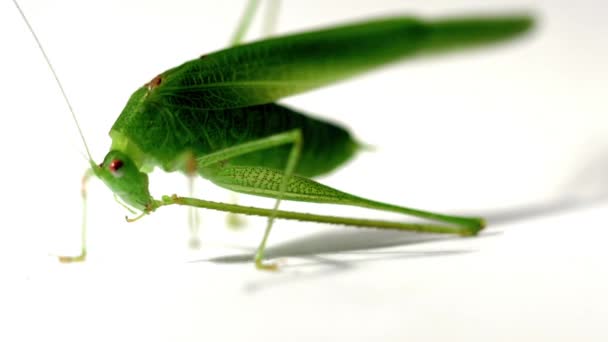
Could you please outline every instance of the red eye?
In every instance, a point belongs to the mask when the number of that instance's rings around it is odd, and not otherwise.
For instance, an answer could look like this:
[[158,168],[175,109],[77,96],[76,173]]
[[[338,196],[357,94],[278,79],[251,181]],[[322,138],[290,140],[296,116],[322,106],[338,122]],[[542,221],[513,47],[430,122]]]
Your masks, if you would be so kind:
[[113,159],[109,165],[109,170],[114,174],[118,175],[118,171],[122,168],[124,164],[122,160],[116,159],[114,161]]

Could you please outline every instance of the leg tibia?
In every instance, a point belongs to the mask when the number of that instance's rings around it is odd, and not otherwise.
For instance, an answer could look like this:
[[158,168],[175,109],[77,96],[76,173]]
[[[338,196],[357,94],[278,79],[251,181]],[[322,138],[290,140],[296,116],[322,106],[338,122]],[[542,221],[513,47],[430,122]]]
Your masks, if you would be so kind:
[[470,228],[474,234],[485,226],[482,218],[452,216],[398,206],[366,199],[343,192],[324,185],[310,179],[295,175],[291,175],[283,192],[280,188],[280,184],[284,181],[284,174],[278,170],[256,167],[230,166],[223,168],[218,168],[213,173],[208,175],[208,179],[220,186],[234,191],[253,195],[277,198],[281,193],[282,199],[308,202],[338,204],[357,206],[378,210],[395,212],[462,226]]

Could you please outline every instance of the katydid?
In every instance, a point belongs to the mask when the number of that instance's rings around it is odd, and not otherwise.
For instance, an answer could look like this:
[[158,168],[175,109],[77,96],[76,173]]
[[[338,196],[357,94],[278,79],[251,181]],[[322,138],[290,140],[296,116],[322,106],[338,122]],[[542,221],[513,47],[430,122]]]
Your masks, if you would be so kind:
[[[100,164],[94,163],[75,117],[72,113],[87,152],[90,166],[85,175],[83,183],[93,175],[102,180],[125,205],[141,212],[132,222],[163,207],[174,204],[268,217],[266,229],[254,259],[258,269],[275,269],[277,265],[264,261],[264,250],[271,229],[276,218],[366,227],[475,236],[485,225],[483,218],[447,215],[389,204],[360,197],[321,184],[311,179],[333,171],[355,156],[363,147],[345,127],[310,117],[294,109],[275,103],[282,98],[334,83],[400,60],[455,51],[505,41],[521,35],[532,27],[533,19],[527,15],[474,16],[426,19],[410,16],[387,17],[247,43],[241,41],[259,1],[253,0],[249,4],[229,48],[204,55],[161,73],[135,91],[109,132],[112,142],[110,150]],[[171,195],[156,199],[149,194],[147,173],[157,167],[167,172],[182,172],[191,177],[199,176],[231,191],[276,199],[274,207],[269,210]],[[411,223],[328,216],[278,210],[281,200],[348,205],[411,215],[440,223]],[[85,227],[83,223],[81,256],[61,257],[61,262],[82,261],[86,258]]]

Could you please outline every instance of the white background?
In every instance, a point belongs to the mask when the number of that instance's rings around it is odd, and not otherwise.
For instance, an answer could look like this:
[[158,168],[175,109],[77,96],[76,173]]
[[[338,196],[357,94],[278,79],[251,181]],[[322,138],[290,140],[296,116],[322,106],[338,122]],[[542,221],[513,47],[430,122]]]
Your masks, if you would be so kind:
[[[343,83],[283,101],[287,104],[348,125],[359,139],[378,147],[374,153],[365,153],[322,182],[353,193],[384,201],[440,211],[486,215],[491,225],[479,238],[460,239],[279,221],[270,239],[268,253],[284,263],[279,273],[256,272],[250,260],[263,231],[264,220],[247,218],[247,228],[239,231],[227,230],[222,213],[203,211],[202,251],[189,251],[185,208],[166,208],[133,224],[124,223],[125,212],[101,183],[90,183],[89,260],[84,264],[61,265],[50,254],[78,253],[81,212],[79,185],[86,163],[81,142],[49,72],[24,25],[10,1],[0,3],[0,104],[0,168],[0,340],[106,341],[110,340],[207,341],[340,339],[393,341],[416,340],[603,341],[607,339],[608,296],[606,201],[608,190],[608,129],[606,89],[608,51],[605,1],[341,1],[283,2],[278,32],[288,32],[383,14],[404,13],[428,16],[513,9],[532,11],[540,23],[532,36],[494,49],[404,63]],[[244,2],[166,1],[22,1],[23,7],[56,67],[76,110],[95,159],[100,162],[111,143],[107,133],[132,91],[165,69],[225,46],[242,10]],[[151,178],[153,195],[187,193],[184,177],[154,173]],[[392,219],[402,217],[357,209],[288,204],[285,209]],[[228,201],[228,194],[201,180],[199,197]],[[243,204],[270,206],[269,200],[241,197]],[[251,37],[259,33],[259,17]]]

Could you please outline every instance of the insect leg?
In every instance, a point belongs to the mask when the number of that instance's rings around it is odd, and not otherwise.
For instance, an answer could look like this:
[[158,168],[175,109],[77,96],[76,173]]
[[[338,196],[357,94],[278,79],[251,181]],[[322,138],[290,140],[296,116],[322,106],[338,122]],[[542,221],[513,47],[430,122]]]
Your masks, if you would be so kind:
[[[200,226],[200,217],[197,208],[190,207],[188,210],[188,221],[190,232],[189,246],[193,249],[197,249],[200,248],[199,228]],[[196,159],[192,153],[188,153],[188,155],[186,158],[186,171],[188,179],[189,184],[189,193],[192,197],[194,193],[195,183],[195,178],[197,175],[196,171],[197,171]]]
[[267,6],[262,34],[265,37],[272,35],[274,32],[277,24],[277,20],[280,7],[280,0],[269,0]]
[[228,148],[205,156],[198,159],[198,163],[201,173],[204,177],[214,181],[214,174],[218,169],[219,162],[241,155],[286,144],[294,144],[289,154],[282,178],[278,185],[278,191],[274,197],[276,201],[271,214],[268,218],[267,226],[262,240],[255,256],[255,265],[259,269],[273,270],[277,268],[276,264],[263,264],[265,246],[280,204],[283,194],[286,190],[289,179],[295,168],[300,155],[302,142],[302,135],[300,129],[290,131],[274,135]]
[[[176,195],[170,196],[163,196],[161,201],[159,201],[159,207],[173,205],[182,205],[240,214],[268,217],[274,215],[278,218],[282,219],[331,224],[380,229],[431,233],[446,234],[457,234],[463,236],[468,236],[476,234],[470,228],[459,226],[455,226],[420,223],[414,223],[345,217],[331,216],[280,210],[274,211],[269,209],[209,201],[194,198],[180,197]],[[228,186],[221,186],[228,188]]]
[[83,205],[81,233],[81,251],[80,255],[76,256],[59,256],[60,262],[68,263],[73,262],[80,262],[85,261],[87,253],[86,242],[86,232],[87,210],[87,194],[86,187],[88,182],[90,178],[93,174],[93,170],[89,168],[85,172],[82,178],[81,187],[81,194]]
[[230,46],[238,45],[243,39],[249,27],[257,9],[259,4],[259,0],[250,0],[246,8],[232,37],[230,41]]
[[[226,217],[226,222],[229,227],[234,230],[236,230],[244,226],[245,222],[245,218],[240,215],[235,213],[229,212]],[[230,201],[228,201],[232,204],[238,204],[238,197],[236,193],[231,191],[230,196]]]
[[450,224],[450,226],[436,226],[432,225],[419,231],[442,233],[453,233],[468,236],[477,234],[485,225],[483,218],[457,216],[442,214],[375,201],[340,191],[307,178],[296,175],[291,175],[284,191],[279,191],[279,187],[284,178],[284,174],[279,170],[261,167],[239,166],[228,166],[207,177],[211,181],[220,186],[230,190],[247,194],[276,198],[280,195],[285,200],[344,205],[354,206],[409,215]]
[[[234,46],[241,43],[249,27],[257,9],[259,6],[259,0],[250,0],[231,39],[229,46]],[[269,0],[267,6],[266,17],[263,28],[262,33],[263,36],[269,36],[274,32],[276,25],[280,4],[280,0]]]

